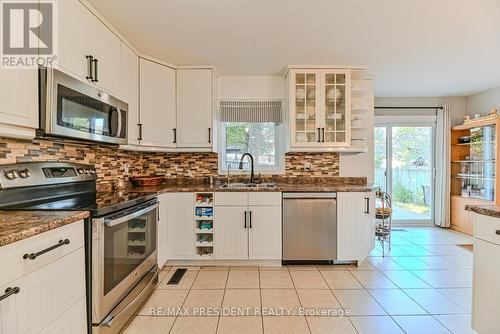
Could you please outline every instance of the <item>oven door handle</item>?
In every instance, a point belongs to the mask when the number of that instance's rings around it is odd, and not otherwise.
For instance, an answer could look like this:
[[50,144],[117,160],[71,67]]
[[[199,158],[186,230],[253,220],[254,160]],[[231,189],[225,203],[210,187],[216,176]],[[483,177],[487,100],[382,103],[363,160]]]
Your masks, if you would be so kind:
[[104,220],[104,224],[109,227],[112,227],[121,224],[130,220],[134,218],[136,218],[157,208],[158,207],[158,203],[140,210],[135,212],[118,218],[112,219],[106,219]]

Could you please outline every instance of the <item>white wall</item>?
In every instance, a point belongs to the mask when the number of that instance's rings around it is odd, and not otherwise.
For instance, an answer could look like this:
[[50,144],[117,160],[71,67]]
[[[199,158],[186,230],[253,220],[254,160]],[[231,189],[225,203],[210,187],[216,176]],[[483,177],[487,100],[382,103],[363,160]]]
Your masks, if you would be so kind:
[[488,114],[491,108],[495,106],[500,108],[500,87],[487,90],[471,95],[466,98],[466,113],[472,115],[477,113],[483,115]]
[[[466,111],[466,97],[404,97],[400,98],[380,97],[375,99],[375,106],[378,107],[436,107],[445,104],[452,104],[452,125],[462,124]],[[411,115],[412,111],[408,109],[408,114]]]
[[230,99],[279,99],[283,100],[286,99],[286,81],[283,76],[271,75],[265,75],[261,76],[219,76],[217,79],[217,91],[219,100]]

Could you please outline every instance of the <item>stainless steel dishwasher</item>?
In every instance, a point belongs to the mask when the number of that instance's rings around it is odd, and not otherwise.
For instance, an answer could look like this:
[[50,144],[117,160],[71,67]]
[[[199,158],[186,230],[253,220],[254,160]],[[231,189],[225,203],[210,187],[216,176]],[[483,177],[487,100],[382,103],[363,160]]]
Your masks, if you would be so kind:
[[283,264],[326,263],[332,264],[337,258],[337,224],[336,193],[283,193]]

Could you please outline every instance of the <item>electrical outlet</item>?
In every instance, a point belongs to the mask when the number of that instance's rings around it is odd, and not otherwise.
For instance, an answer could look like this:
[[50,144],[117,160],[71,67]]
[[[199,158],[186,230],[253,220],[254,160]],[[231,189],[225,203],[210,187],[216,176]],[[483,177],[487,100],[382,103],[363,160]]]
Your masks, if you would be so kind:
[[127,163],[125,163],[123,167],[124,167],[124,173],[126,174],[130,173],[129,172],[130,165]]
[[304,164],[304,171],[310,171],[312,170],[312,166],[311,163],[307,162],[305,163]]

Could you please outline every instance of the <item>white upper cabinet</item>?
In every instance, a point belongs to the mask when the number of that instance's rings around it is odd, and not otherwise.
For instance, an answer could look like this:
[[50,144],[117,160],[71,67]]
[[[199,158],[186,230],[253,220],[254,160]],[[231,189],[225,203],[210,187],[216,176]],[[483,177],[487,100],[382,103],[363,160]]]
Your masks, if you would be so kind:
[[290,151],[314,151],[342,149],[351,147],[351,71],[347,69],[290,69],[288,74],[289,88],[290,124]]
[[100,87],[112,93],[119,93],[121,89],[120,86],[120,39],[116,36],[78,0],[58,0],[59,30],[59,48],[56,63],[57,66],[90,83]]
[[177,147],[198,148],[205,148],[212,147],[212,108],[213,104],[212,77],[212,69],[177,69]]
[[135,145],[139,144],[139,125],[140,121],[139,114],[139,57],[126,45],[122,42],[121,47],[121,75],[122,87],[120,98],[128,104],[127,136],[129,144]]
[[17,138],[32,139],[35,135],[35,130],[38,126],[38,74],[37,70],[18,69],[0,69],[0,136]]
[[176,74],[174,69],[167,67],[146,59],[140,58],[140,122],[142,129],[140,136],[141,141],[141,145],[157,147],[176,148],[176,142]]

